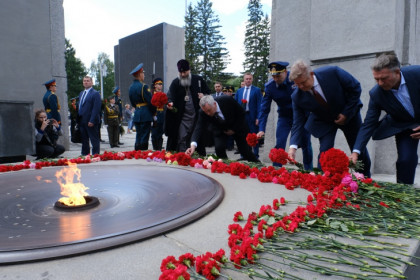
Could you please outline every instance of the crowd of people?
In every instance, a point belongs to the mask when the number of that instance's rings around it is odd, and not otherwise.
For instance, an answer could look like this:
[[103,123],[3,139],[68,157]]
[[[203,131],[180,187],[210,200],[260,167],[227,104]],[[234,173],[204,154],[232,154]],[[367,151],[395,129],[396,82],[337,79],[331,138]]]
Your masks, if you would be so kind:
[[[110,147],[119,147],[123,120],[127,122],[127,133],[136,132],[135,150],[148,150],[150,137],[154,151],[163,149],[176,152],[185,152],[190,155],[196,152],[200,155],[206,155],[206,147],[214,144],[216,155],[221,158],[227,158],[226,150],[232,150],[235,143],[242,160],[259,162],[259,144],[251,148],[246,141],[247,133],[255,133],[261,141],[264,137],[272,100],[277,104],[276,148],[286,149],[286,143],[290,133],[289,157],[295,158],[297,149],[302,148],[304,169],[312,170],[313,155],[311,136],[319,139],[318,167],[322,169],[319,160],[319,154],[333,147],[338,129],[342,130],[352,154],[348,157],[354,162],[360,160],[363,164],[360,171],[369,177],[371,164],[367,144],[370,139],[377,140],[395,136],[398,154],[396,166],[398,183],[412,184],[418,162],[417,150],[420,132],[420,66],[401,67],[398,59],[394,53],[383,53],[376,58],[371,68],[376,84],[369,92],[370,98],[364,122],[360,111],[363,105],[360,98],[362,91],[359,81],[350,73],[337,66],[325,66],[313,70],[307,62],[298,59],[288,70],[289,62],[283,61],[270,62],[267,66],[272,78],[265,85],[263,90],[253,85],[253,75],[245,72],[241,85],[237,90],[232,86],[224,86],[219,82],[214,82],[214,92],[211,92],[204,78],[191,72],[189,61],[182,59],[177,62],[178,76],[170,84],[167,94],[163,93],[163,82],[161,78],[154,79],[150,88],[144,82],[144,66],[141,62],[129,74],[133,76],[133,82],[128,90],[130,103],[123,107],[118,86],[103,105],[99,92],[92,88],[92,77],[86,76],[83,80],[84,89],[77,98],[72,99],[70,105],[72,141],[73,133],[80,135],[73,140],[82,143],[81,155],[99,154],[101,117],[104,111],[103,119],[108,131]],[[47,91],[43,99],[45,109],[35,114],[36,142],[38,158],[59,156],[65,149],[56,143],[61,131],[60,105],[55,94],[55,79],[44,83]],[[167,145],[163,147],[163,135],[167,135]],[[381,112],[387,113],[381,118]]]

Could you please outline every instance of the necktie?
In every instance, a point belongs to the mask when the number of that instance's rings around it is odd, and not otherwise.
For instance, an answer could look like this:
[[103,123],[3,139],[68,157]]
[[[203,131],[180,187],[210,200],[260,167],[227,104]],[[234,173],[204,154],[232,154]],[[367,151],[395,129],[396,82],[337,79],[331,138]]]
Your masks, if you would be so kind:
[[79,108],[81,108],[82,107],[86,97],[87,93],[86,89],[82,95]]
[[250,88],[248,87],[246,87],[245,90],[244,95],[244,99],[247,100],[246,107],[246,111],[249,111],[249,104],[248,106],[249,102],[249,92]]
[[324,99],[319,93],[319,92],[316,91],[314,87],[312,87],[312,92],[314,97],[319,104],[324,107],[328,107],[328,105],[326,101]]
[[249,88],[247,87],[245,88],[244,99],[248,100],[249,90]]

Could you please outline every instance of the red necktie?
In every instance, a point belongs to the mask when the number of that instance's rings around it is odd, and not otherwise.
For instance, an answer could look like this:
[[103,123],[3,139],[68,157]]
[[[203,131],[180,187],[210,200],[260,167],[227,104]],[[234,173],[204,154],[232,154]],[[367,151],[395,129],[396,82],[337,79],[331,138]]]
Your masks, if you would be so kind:
[[316,91],[314,87],[312,87],[312,92],[314,97],[319,104],[324,107],[328,107],[328,105],[326,101],[324,99],[319,93],[319,92]]

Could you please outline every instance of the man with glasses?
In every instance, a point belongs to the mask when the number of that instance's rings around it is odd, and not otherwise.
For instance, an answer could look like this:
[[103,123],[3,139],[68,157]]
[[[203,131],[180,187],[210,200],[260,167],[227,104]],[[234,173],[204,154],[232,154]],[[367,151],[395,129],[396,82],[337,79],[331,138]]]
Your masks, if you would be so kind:
[[[265,84],[265,94],[262,100],[260,113],[258,118],[259,120],[259,131],[257,135],[261,139],[265,134],[267,119],[270,112],[272,101],[276,102],[278,115],[276,133],[276,143],[275,148],[280,148],[285,149],[287,140],[293,124],[293,113],[291,96],[294,89],[294,83],[289,80],[289,71],[285,68],[290,64],[287,62],[278,61],[272,62],[267,66],[273,78]],[[311,142],[311,134],[305,130],[301,139],[302,147],[304,168],[307,170],[311,170],[313,166],[313,156]],[[274,162],[273,166],[280,166],[282,165]]]
[[[298,146],[301,146],[305,133],[305,129],[310,132],[313,136],[319,139],[320,145],[320,152],[318,158],[318,167],[322,168],[319,162],[319,158],[320,154],[334,147],[335,137],[338,129],[342,130],[349,146],[350,150],[352,150],[356,140],[357,134],[362,123],[361,119],[360,110],[362,103],[360,99],[361,91],[360,83],[351,74],[336,66],[327,66],[321,67],[313,71],[311,67],[303,61],[299,59],[291,68],[289,79],[294,82],[297,87],[292,94],[293,114],[293,123],[290,142],[289,155],[294,158]],[[370,176],[370,169],[371,163],[366,147],[361,152],[360,158],[364,167],[362,171],[366,176]]]

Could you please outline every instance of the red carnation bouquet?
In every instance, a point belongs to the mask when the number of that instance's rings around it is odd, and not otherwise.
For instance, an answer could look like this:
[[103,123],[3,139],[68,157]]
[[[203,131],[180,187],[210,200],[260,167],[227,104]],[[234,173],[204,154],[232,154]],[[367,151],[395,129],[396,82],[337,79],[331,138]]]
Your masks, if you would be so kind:
[[258,138],[256,133],[248,133],[248,134],[246,138],[247,144],[251,147],[255,147],[258,143]]
[[283,149],[279,148],[279,149],[274,148],[270,150],[269,157],[272,162],[284,165],[288,162],[289,158],[289,156],[287,152]]
[[158,108],[163,108],[168,102],[168,98],[166,94],[162,92],[155,92],[152,97],[151,102],[152,105]]
[[321,154],[319,162],[324,173],[328,171],[329,172],[333,175],[334,174],[342,174],[349,171],[349,159],[347,155],[342,151],[338,149],[332,148],[322,153]]

